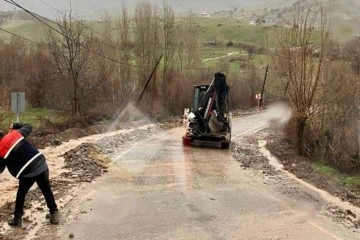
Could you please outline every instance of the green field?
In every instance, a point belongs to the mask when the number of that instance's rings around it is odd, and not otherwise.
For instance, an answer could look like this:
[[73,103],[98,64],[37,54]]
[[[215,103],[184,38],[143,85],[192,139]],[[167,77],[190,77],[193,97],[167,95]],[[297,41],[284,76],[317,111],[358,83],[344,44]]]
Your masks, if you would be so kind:
[[[272,28],[259,26],[255,26],[248,24],[241,23],[236,20],[232,19],[204,18],[196,18],[196,28],[198,29],[201,45],[201,59],[223,56],[231,52],[238,52],[242,50],[231,47],[226,47],[226,44],[231,40],[234,44],[245,43],[266,47],[269,34],[272,32]],[[43,23],[36,21],[13,20],[5,22],[2,26],[2,28],[15,34],[39,43],[44,41],[44,32],[46,31]],[[101,32],[101,23],[97,22],[91,23],[88,25],[93,27],[96,32]],[[9,41],[11,37],[10,34],[0,31],[0,38]],[[216,41],[217,45],[213,45]]]
[[201,39],[205,42],[214,42],[216,38],[221,41],[227,42],[231,41],[235,43],[250,43],[259,46],[266,46],[269,34],[273,31],[270,27],[261,26],[253,25],[242,23],[234,19],[203,18],[197,18],[198,22],[197,26],[200,31]]
[[[8,31],[17,35],[28,39],[40,43],[44,41],[44,34],[45,28],[43,27],[44,25],[39,22],[30,21],[18,20],[12,20],[4,23],[1,27],[2,28]],[[12,35],[2,31],[0,31],[0,38],[6,40],[4,41],[8,41],[11,39]]]

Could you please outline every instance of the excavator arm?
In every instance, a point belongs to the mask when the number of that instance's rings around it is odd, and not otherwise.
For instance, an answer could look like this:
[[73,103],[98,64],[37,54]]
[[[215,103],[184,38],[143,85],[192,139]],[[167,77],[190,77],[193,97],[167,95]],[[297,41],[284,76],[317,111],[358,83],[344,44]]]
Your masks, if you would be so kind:
[[224,125],[223,128],[228,127],[224,118],[225,113],[228,108],[226,99],[229,92],[229,88],[226,82],[226,77],[224,73],[219,72],[214,74],[214,77],[210,85],[195,86],[195,90],[197,88],[201,91],[195,91],[193,95],[198,94],[199,96],[198,104],[195,103],[194,109],[194,113],[196,120],[198,124],[198,129],[201,133],[205,133],[208,129],[208,125],[211,118],[216,117],[218,121]]
[[231,134],[230,131],[230,120],[231,116],[228,105],[229,93],[229,87],[226,82],[226,78],[225,74],[219,72],[214,74],[214,77],[209,85],[194,85],[193,103],[191,109],[186,109],[184,116],[184,125],[187,129],[187,134],[183,137],[184,142],[193,142],[196,140],[209,140],[215,142],[225,142],[225,146],[229,146]]

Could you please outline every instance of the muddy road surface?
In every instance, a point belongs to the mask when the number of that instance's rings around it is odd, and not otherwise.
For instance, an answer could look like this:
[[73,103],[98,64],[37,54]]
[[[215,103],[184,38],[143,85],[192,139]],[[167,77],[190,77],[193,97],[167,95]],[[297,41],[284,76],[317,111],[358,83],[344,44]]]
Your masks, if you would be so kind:
[[[79,189],[74,199],[62,208],[62,223],[58,226],[46,225],[28,239],[81,239],[85,240],[128,239],[302,239],[359,239],[360,233],[332,220],[323,213],[323,207],[328,203],[315,190],[295,182],[291,196],[279,188],[286,176],[274,180],[264,175],[262,171],[243,167],[234,156],[231,149],[227,150],[213,148],[183,147],[181,137],[184,132],[184,128],[175,128],[168,130],[160,130],[138,141],[124,142],[108,153],[113,162],[105,175]],[[240,144],[243,136],[250,135],[268,124],[266,113],[233,118],[233,141]]]

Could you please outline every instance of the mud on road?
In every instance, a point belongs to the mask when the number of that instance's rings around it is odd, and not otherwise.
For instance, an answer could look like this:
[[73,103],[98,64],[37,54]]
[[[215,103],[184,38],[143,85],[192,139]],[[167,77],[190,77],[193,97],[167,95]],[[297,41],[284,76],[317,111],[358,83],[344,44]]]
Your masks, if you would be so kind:
[[[50,165],[50,176],[52,189],[56,200],[60,210],[61,214],[68,215],[71,210],[65,210],[69,212],[63,212],[68,202],[75,197],[77,191],[83,184],[90,183],[100,176],[108,171],[108,167],[112,164],[108,156],[123,145],[139,141],[146,137],[156,133],[160,129],[168,129],[174,126],[179,126],[179,121],[174,120],[165,123],[161,123],[138,128],[130,128],[113,135],[101,137],[97,140],[90,142],[84,142],[69,150],[63,153],[56,149],[66,143],[68,139],[57,136],[48,137],[52,140],[46,143],[47,146],[54,145],[47,148],[52,148],[51,152],[57,153],[56,158],[61,160],[53,161],[55,157],[49,157],[45,154]],[[46,218],[48,217],[46,204],[40,191],[37,186],[32,188],[27,195],[24,208],[25,214],[23,217],[23,227],[20,229],[11,229],[6,222],[12,217],[15,205],[15,199],[17,187],[15,184],[11,189],[13,192],[4,205],[0,206],[0,239],[9,240],[20,240],[33,238],[41,227],[51,227]],[[61,164],[61,170],[57,170],[60,174],[52,174],[53,164]],[[16,182],[16,180],[9,180],[5,179],[4,181],[12,181]],[[74,136],[70,134],[67,137]]]
[[[313,202],[323,215],[330,217],[335,221],[341,223],[353,231],[359,231],[360,225],[360,217],[352,209],[340,207],[335,204],[324,202],[320,196],[310,194],[301,190],[296,180],[289,178],[284,170],[294,173],[295,175],[321,189],[327,190],[335,196],[339,196],[342,200],[351,202],[356,206],[359,201],[359,197],[338,185],[326,176],[316,171],[315,167],[307,159],[299,158],[288,144],[282,140],[281,130],[277,129],[266,129],[253,134],[243,136],[233,139],[232,148],[233,155],[240,163],[243,169],[257,169],[267,180],[268,187],[280,192],[293,201],[299,201],[304,200]],[[177,119],[168,123],[157,124],[152,126],[138,128],[99,138],[93,141],[86,141],[62,153],[58,152],[58,157],[62,158],[63,164],[61,173],[51,178],[53,190],[62,214],[67,215],[75,214],[66,208],[66,204],[76,197],[76,190],[85,184],[95,181],[97,177],[107,173],[108,169],[113,163],[109,160],[108,156],[116,153],[116,149],[131,142],[135,143],[156,133],[160,129],[167,129],[181,126],[181,122]],[[51,226],[45,218],[47,210],[43,197],[38,189],[31,190],[27,196],[26,203],[23,229],[10,229],[5,221],[11,216],[14,206],[16,187],[13,187],[13,198],[0,207],[0,239],[6,240],[35,239],[40,229],[55,230],[57,226]],[[283,165],[283,171],[269,162],[269,158],[261,152],[260,141],[267,141],[266,146],[274,155],[278,156],[280,161]],[[50,143],[54,145],[62,145],[66,138],[60,140],[52,136]],[[234,115],[249,115],[258,111],[240,112]],[[57,146],[53,146],[55,153]]]

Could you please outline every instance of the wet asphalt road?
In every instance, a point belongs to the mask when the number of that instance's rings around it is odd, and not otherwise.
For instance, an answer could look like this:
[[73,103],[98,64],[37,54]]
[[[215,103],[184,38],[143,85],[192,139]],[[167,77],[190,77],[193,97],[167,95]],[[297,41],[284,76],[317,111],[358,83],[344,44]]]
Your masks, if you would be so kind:
[[[112,159],[117,163],[110,169],[109,174],[82,190],[75,201],[67,206],[75,212],[83,212],[75,218],[69,215],[69,219],[55,230],[51,238],[69,239],[69,234],[74,234],[74,239],[95,240],[104,239],[305,239],[357,239],[357,235],[351,231],[320,215],[318,211],[319,204],[311,201],[292,201],[268,186],[264,177],[260,172],[253,170],[244,170],[232,156],[230,150],[182,147],[181,137],[184,131],[181,127],[162,132],[138,144],[126,146]],[[264,113],[233,119],[233,138],[247,134],[266,125],[267,121]],[[303,189],[313,195],[310,190]]]

